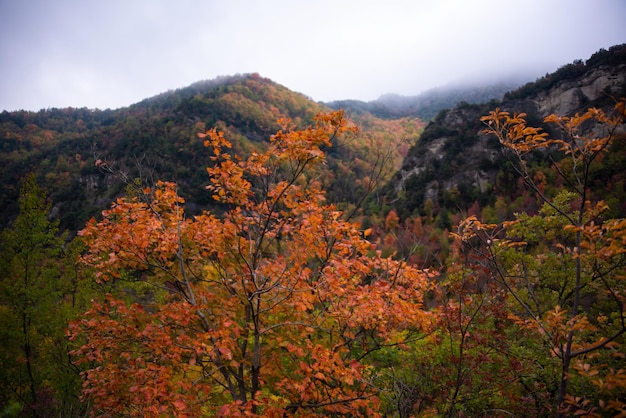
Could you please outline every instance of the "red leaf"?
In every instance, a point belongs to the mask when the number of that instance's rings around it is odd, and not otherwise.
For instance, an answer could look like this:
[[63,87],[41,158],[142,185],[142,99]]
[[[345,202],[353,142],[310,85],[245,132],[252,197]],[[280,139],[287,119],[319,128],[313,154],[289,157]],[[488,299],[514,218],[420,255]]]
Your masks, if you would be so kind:
[[173,404],[178,410],[182,410],[186,409],[186,404],[184,401],[180,400],[175,400]]
[[219,351],[226,359],[231,360],[232,358],[232,351],[225,347],[219,347]]
[[231,411],[229,405],[223,405],[220,409],[218,413],[218,416],[229,416],[231,415]]

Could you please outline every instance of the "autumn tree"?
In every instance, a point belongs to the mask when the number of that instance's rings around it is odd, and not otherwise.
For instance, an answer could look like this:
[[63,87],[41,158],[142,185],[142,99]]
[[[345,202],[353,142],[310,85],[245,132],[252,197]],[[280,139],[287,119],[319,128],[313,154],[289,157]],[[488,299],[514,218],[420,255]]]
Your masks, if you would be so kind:
[[[340,112],[319,115],[314,126],[296,131],[287,121],[280,121],[283,128],[271,137],[269,151],[241,159],[228,152],[230,144],[216,129],[199,135],[214,152],[213,163],[207,170],[211,180],[208,188],[224,211],[219,215],[206,212],[193,218],[184,217],[183,200],[172,183],[160,183],[156,187],[115,202],[99,221],[91,220],[81,234],[90,248],[83,261],[97,270],[95,280],[107,284],[112,291],[104,300],[98,301],[71,328],[72,339],[82,346],[74,352],[86,368],[84,398],[93,401],[95,415],[158,416],[162,415],[369,416],[378,415],[378,388],[373,385],[375,370],[367,363],[372,353],[386,346],[402,344],[407,334],[420,332],[431,320],[422,307],[422,295],[428,284],[428,274],[393,259],[380,257],[357,224],[350,222],[332,205],[326,203],[314,169],[325,161],[321,147],[329,147],[337,136],[353,130]],[[128,296],[142,285],[143,296]]]
[[[624,280],[626,276],[626,220],[607,217],[608,207],[604,201],[595,199],[590,187],[594,165],[602,159],[623,126],[626,105],[623,99],[616,104],[613,115],[594,108],[571,117],[550,115],[544,121],[555,128],[555,135],[527,125],[524,114],[511,115],[498,109],[481,119],[487,124],[486,132],[498,138],[511,162],[526,185],[544,205],[536,215],[517,213],[514,220],[496,224],[485,224],[471,216],[461,224],[457,237],[467,251],[472,251],[485,257],[493,282],[507,294],[510,305],[509,316],[526,335],[525,343],[519,343],[528,350],[535,350],[534,360],[545,375],[536,381],[545,393],[529,391],[536,401],[551,400],[552,413],[569,414],[625,413],[626,407],[622,396],[626,387],[626,371],[623,367],[623,349],[626,318],[624,311]],[[548,195],[541,176],[532,175],[530,167],[533,155],[549,155],[554,152],[561,152],[562,159],[552,161],[552,168],[566,187],[556,195]],[[532,342],[540,338],[540,345]]]

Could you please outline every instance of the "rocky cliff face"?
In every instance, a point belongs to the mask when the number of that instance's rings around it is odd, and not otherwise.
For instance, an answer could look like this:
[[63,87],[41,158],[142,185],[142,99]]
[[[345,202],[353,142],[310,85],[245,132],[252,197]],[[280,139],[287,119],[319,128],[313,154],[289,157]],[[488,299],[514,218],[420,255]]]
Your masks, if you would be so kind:
[[[537,115],[544,117],[550,114],[571,115],[578,111],[582,111],[591,106],[610,104],[609,98],[623,96],[626,83],[626,63],[618,66],[602,66],[591,69],[580,78],[575,80],[565,80],[559,83],[549,90],[540,92],[529,100],[534,104]],[[516,103],[507,104],[514,109]]]
[[484,105],[466,105],[442,113],[428,126],[419,141],[409,152],[396,176],[396,181],[394,185],[395,193],[407,200],[407,206],[410,211],[420,207],[429,199],[436,202],[447,192],[468,194],[477,193],[487,193],[490,187],[494,183],[498,165],[501,158],[497,141],[481,133],[483,127],[479,119],[489,108]]
[[[526,112],[529,123],[540,123],[548,114],[570,115],[584,111],[589,107],[611,108],[615,99],[626,95],[626,62],[616,65],[600,65],[589,68],[580,76],[553,82],[548,89],[540,89],[522,98],[478,105],[465,104],[441,113],[428,125],[419,141],[410,150],[392,185],[392,194],[404,200],[406,211],[412,212],[421,208],[424,202],[429,199],[435,203],[444,201],[446,196],[462,194],[466,199],[488,193],[500,169],[506,162],[501,152],[501,146],[496,140],[481,133],[484,128],[479,119],[497,106],[510,112]],[[532,89],[533,85],[527,85],[526,90]]]

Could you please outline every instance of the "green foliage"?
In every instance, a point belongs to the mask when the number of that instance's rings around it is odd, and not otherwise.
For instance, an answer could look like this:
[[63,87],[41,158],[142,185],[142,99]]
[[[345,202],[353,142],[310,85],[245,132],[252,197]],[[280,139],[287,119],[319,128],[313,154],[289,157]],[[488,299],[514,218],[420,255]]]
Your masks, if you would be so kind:
[[13,225],[2,233],[0,266],[3,273],[0,283],[0,355],[3,366],[0,370],[0,405],[7,405],[6,411],[14,410],[18,404],[22,406],[24,415],[57,414],[68,416],[73,413],[80,413],[80,406],[75,399],[81,384],[78,374],[67,355],[68,349],[64,331],[69,319],[73,317],[78,306],[78,295],[77,280],[72,259],[67,257],[68,253],[74,251],[75,245],[65,246],[64,237],[58,234],[58,224],[48,219],[50,207],[44,194],[31,174],[25,181],[20,190],[19,206],[20,212]]

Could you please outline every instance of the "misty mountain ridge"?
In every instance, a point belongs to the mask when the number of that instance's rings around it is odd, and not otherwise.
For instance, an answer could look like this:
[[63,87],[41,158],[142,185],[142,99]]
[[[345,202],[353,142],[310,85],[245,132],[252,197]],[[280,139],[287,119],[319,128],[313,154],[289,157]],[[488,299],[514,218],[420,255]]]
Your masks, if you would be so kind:
[[624,56],[619,52],[623,49],[623,45],[615,45],[606,50],[602,48],[585,61],[579,59],[563,65],[553,72],[544,75],[535,79],[529,73],[519,72],[503,76],[473,78],[449,83],[445,85],[429,89],[417,95],[408,96],[395,93],[387,93],[372,101],[365,101],[345,99],[324,103],[333,109],[344,108],[352,112],[369,112],[381,118],[389,118],[409,116],[419,118],[425,121],[432,120],[441,110],[450,109],[462,103],[476,104],[485,103],[495,100],[504,100],[508,94],[508,99],[519,98],[529,94],[538,89],[549,89],[555,83],[565,78],[572,78],[582,75],[586,69],[601,65],[618,65],[624,62]]
[[433,119],[441,110],[451,108],[460,103],[484,103],[494,100],[501,100],[507,92],[514,90],[528,82],[531,78],[522,74],[508,77],[495,78],[491,80],[470,80],[456,82],[429,89],[417,95],[407,96],[395,93],[389,93],[382,95],[376,100],[366,102],[357,100],[340,100],[324,103],[334,109],[344,108],[354,112],[368,112],[382,118],[417,117],[425,121]]

